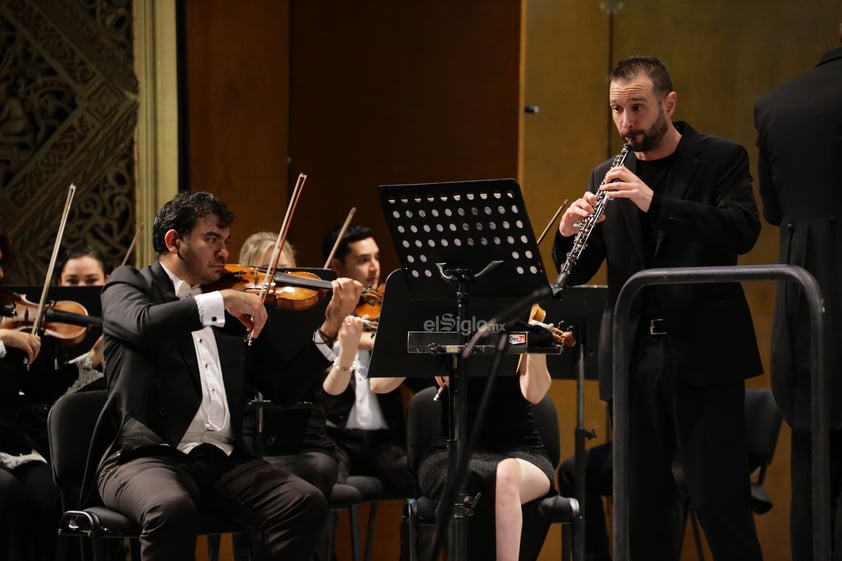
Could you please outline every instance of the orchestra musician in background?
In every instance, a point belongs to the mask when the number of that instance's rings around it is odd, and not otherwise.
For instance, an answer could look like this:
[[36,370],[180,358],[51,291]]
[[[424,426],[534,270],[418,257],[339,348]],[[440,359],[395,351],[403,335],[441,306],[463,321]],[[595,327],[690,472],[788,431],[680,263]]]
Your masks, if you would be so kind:
[[[104,285],[109,278],[111,269],[100,252],[88,246],[80,246],[65,251],[58,262],[57,286],[85,286],[100,287]],[[103,360],[104,338],[100,335],[88,351],[70,360],[69,364],[76,366],[78,375],[66,391],[71,392],[86,387],[90,389],[104,389]],[[88,385],[94,383],[93,387]]]
[[[338,472],[334,440],[327,434],[325,409],[322,403],[322,384],[326,376],[324,368],[314,372],[298,374],[311,380],[311,385],[298,402],[288,407],[282,407],[265,401],[258,406],[262,408],[257,414],[246,419],[246,428],[255,434],[253,438],[260,440],[254,448],[261,450],[266,460],[273,465],[296,475],[317,487],[327,499],[336,481]],[[258,232],[246,238],[240,250],[238,263],[245,266],[266,267],[270,265],[277,242],[277,234],[270,232]],[[351,349],[351,359],[362,332],[361,319],[350,316],[343,322],[338,334],[338,340],[342,348]],[[314,561],[330,561],[333,554],[333,530],[335,526],[333,517],[326,526],[314,556]],[[285,240],[277,264],[278,271],[296,267],[294,246]],[[250,540],[248,536],[241,534],[234,536],[235,558],[244,560],[249,558]],[[333,362],[341,364],[346,357],[338,355]],[[257,433],[258,426],[262,432]]]
[[[41,435],[29,434],[30,424],[21,422],[22,417],[28,417],[29,408],[20,394],[21,384],[29,373],[27,366],[35,363],[41,350],[42,338],[19,329],[4,327],[7,318],[0,318],[0,554],[5,559],[30,559],[34,561],[50,561],[55,558],[56,530],[61,512],[60,495],[53,481],[46,446],[40,440]],[[0,231],[0,282],[5,277],[5,268],[13,261],[11,244],[5,232]]]
[[[384,394],[375,395],[369,387],[368,368],[375,335],[370,331],[362,334],[355,348],[340,345],[335,349],[340,359],[335,362],[323,383],[324,399],[328,422],[328,433],[335,441],[339,471],[338,482],[345,483],[349,475],[372,475],[378,477],[390,493],[408,497],[412,487],[407,465],[403,398],[398,387]],[[380,265],[379,248],[369,227],[352,224],[345,232],[329,265],[338,275],[353,278],[369,289],[378,289],[380,282]],[[342,228],[336,228],[325,235],[322,245],[323,258],[328,259]]]
[[[842,393],[842,350],[838,343],[842,334],[842,301],[840,297],[842,232],[840,227],[842,174],[838,168],[842,150],[842,46],[826,51],[811,71],[780,86],[762,96],[755,105],[754,118],[757,131],[759,189],[765,218],[771,224],[780,227],[780,262],[803,267],[814,276],[821,290],[825,313],[825,349],[829,352],[825,367],[830,381],[830,404],[837,404]],[[773,325],[770,366],[773,392],[783,416],[791,427],[791,487],[790,530],[793,561],[813,561],[812,484],[812,411],[810,395],[811,374],[815,367],[811,362],[810,315],[802,289],[794,283],[780,282]],[[830,454],[831,462],[830,488],[831,500],[832,560],[842,560],[842,419],[839,407],[831,406]],[[842,43],[842,26],[840,22],[839,39]]]

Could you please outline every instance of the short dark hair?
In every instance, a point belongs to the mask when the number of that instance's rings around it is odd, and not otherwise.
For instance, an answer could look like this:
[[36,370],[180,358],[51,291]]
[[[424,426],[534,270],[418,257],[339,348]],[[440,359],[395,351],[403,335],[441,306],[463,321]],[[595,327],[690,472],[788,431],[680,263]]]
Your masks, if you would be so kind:
[[618,80],[630,81],[642,73],[645,73],[651,80],[653,84],[653,90],[657,97],[661,99],[673,90],[673,84],[669,73],[665,65],[660,59],[650,56],[633,56],[620,61],[611,73],[609,78],[611,82]]
[[[361,225],[350,225],[344,234],[334,256],[341,261],[350,253],[350,244],[359,241],[373,237],[373,231],[369,227]],[[323,239],[322,244],[322,258],[327,259],[335,243],[341,229],[341,227],[337,227],[328,232]]]
[[81,245],[65,250],[61,255],[56,268],[57,274],[57,278],[60,278],[69,260],[85,257],[90,257],[96,260],[100,266],[104,276],[110,275],[111,268],[100,251],[86,245]]
[[231,225],[234,219],[234,214],[223,202],[210,193],[185,191],[179,193],[170,201],[164,204],[158,212],[153,223],[152,230],[153,249],[160,255],[166,254],[167,250],[164,238],[166,232],[172,229],[176,231],[181,238],[187,238],[195,227],[198,221],[210,216],[218,216],[221,227],[227,227]]

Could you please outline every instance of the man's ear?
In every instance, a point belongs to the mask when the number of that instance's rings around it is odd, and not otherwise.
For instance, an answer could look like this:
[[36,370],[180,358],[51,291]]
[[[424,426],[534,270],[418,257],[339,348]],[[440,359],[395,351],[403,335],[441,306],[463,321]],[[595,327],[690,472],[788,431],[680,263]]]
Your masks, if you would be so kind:
[[342,277],[344,273],[344,269],[342,261],[335,257],[330,260],[330,268],[336,272],[338,276]]
[[169,253],[178,253],[178,248],[181,242],[181,239],[178,233],[175,229],[169,229],[164,235],[164,242]]
[[668,116],[672,116],[676,108],[677,102],[677,93],[674,91],[672,91],[666,95],[664,99],[664,103],[665,111]]

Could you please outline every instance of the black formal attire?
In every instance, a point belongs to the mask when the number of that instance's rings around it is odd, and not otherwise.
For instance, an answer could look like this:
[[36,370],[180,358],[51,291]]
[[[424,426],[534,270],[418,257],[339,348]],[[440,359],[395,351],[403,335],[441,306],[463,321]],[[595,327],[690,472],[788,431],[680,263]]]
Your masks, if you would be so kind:
[[[754,560],[762,558],[750,507],[750,490],[745,441],[744,402],[744,379],[762,373],[751,315],[741,287],[738,283],[660,285],[644,289],[634,308],[635,333],[629,370],[630,430],[630,545],[633,559],[650,561],[674,557],[672,536],[665,532],[675,525],[672,515],[677,495],[671,467],[675,457],[683,466],[688,490],[715,559]],[[609,201],[605,221],[594,227],[586,248],[570,276],[570,284],[586,283],[606,259],[611,309],[623,284],[637,271],[653,267],[727,266],[737,264],[737,256],[751,250],[761,229],[752,190],[746,149],[728,140],[699,133],[684,122],[675,123],[682,137],[674,154],[662,160],[642,163],[630,153],[624,164],[656,190],[649,211],[644,213],[627,198]],[[552,254],[557,266],[564,260],[575,238],[556,235]],[[600,395],[605,399],[612,398],[611,368],[600,368]],[[607,161],[593,169],[589,189],[595,192],[612,163]],[[609,321],[602,328],[611,329]]]
[[274,465],[290,471],[319,488],[328,497],[336,481],[338,472],[334,440],[327,434],[325,409],[321,402],[322,398],[321,386],[324,376],[312,376],[315,382],[306,399],[286,407],[269,404],[263,410],[263,423],[262,434],[255,437],[262,440],[261,451],[266,460]]
[[[245,328],[234,318],[226,315],[224,326],[211,328],[219,358],[233,441],[230,455],[215,443],[204,443],[186,453],[177,449],[203,402],[202,370],[192,332],[204,329],[195,298],[175,296],[173,282],[159,262],[140,271],[126,266],[115,270],[103,291],[102,300],[109,396],[95,428],[88,467],[96,470],[95,485],[103,502],[137,521],[142,526],[141,549],[142,559],[193,559],[199,509],[212,510],[260,534],[259,558],[307,559],[312,553],[328,512],[325,498],[317,488],[294,475],[285,473],[252,456],[243,440],[243,417],[250,387],[256,387],[276,403],[287,404],[300,398],[310,382],[298,373],[325,370],[329,362],[315,344],[309,343],[288,360],[275,352],[268,331],[248,346],[244,342]],[[90,490],[92,480],[88,476],[84,488]]]
[[[324,393],[323,400],[327,414],[327,433],[336,443],[336,454],[338,462],[338,481],[343,484],[349,475],[374,475],[382,481],[389,492],[401,496],[409,496],[412,488],[406,457],[405,418],[404,406],[400,388],[384,394],[373,394],[387,427],[372,430],[347,427],[348,421],[356,401],[357,373],[352,370],[349,385],[341,394],[334,396]],[[409,378],[405,383],[416,390],[425,386],[413,387],[421,382]],[[358,351],[358,355],[368,351]]]
[[[472,560],[494,559],[496,551],[494,514],[497,464],[505,458],[518,458],[530,462],[544,472],[553,487],[554,469],[537,428],[532,412],[532,404],[525,399],[521,393],[519,376],[500,376],[496,381],[481,425],[476,447],[471,455],[465,481],[465,490],[469,496],[480,495],[474,507],[473,515],[468,518],[468,558]],[[450,426],[448,389],[438,399],[441,406],[440,423],[432,436],[430,446],[423,456],[418,468],[418,485],[421,495],[439,499],[444,496],[448,480],[448,453],[446,441]],[[535,513],[536,503],[524,505],[524,520],[521,539],[521,551],[538,551],[546,533],[546,525],[529,523]],[[468,385],[468,408],[466,415],[469,431],[475,431],[477,413],[485,388],[485,379],[472,379]],[[442,516],[446,505],[440,504],[438,515]]]
[[[287,407],[278,406],[273,403],[264,403],[260,409],[255,408],[254,415],[247,416],[245,426],[247,440],[250,432],[254,441],[253,448],[258,455],[277,468],[297,476],[317,487],[328,498],[337,479],[338,467],[335,452],[335,442],[327,435],[325,410],[321,402],[321,388],[324,375],[312,376],[313,384],[304,400]],[[332,512],[313,557],[314,561],[327,560],[333,558],[333,537],[336,517]],[[235,560],[249,560],[251,544],[250,536],[238,533],[233,539]],[[256,430],[259,425],[263,425],[260,433]]]
[[56,531],[61,513],[60,494],[52,479],[51,469],[46,460],[48,456],[46,442],[42,437],[45,427],[37,423],[28,400],[19,392],[24,380],[29,373],[24,365],[24,355],[16,349],[9,349],[7,355],[0,360],[0,557],[7,559],[26,559],[36,561],[51,561],[55,558]]
[[[821,288],[825,309],[825,348],[827,352],[825,367],[830,379],[830,401],[835,404],[842,396],[842,379],[838,374],[842,364],[842,354],[839,343],[842,332],[842,268],[842,172],[839,168],[842,143],[842,47],[826,52],[812,71],[782,85],[762,96],[756,103],[754,117],[757,131],[759,186],[765,220],[780,227],[780,262],[800,266],[812,273]],[[810,315],[803,292],[796,284],[779,283],[772,339],[771,370],[772,386],[777,404],[787,422],[792,426],[792,484],[791,527],[793,560],[800,561],[812,559],[811,420],[810,391],[811,370],[816,366],[811,363]],[[833,541],[834,559],[842,559],[842,521],[840,489],[842,485],[842,409],[832,406],[831,455],[831,474]]]

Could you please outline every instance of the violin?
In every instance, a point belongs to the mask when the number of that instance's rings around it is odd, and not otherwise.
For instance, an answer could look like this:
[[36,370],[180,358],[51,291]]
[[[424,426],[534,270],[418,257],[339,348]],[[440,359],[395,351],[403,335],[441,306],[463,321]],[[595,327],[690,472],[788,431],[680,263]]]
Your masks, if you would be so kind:
[[[269,283],[269,275],[262,268],[228,263],[220,280],[206,287],[207,290],[219,290],[227,288],[258,294],[265,290],[265,303],[280,309],[297,310],[309,309],[318,303],[320,299],[332,289],[332,284],[313,273],[305,271],[295,271],[286,273],[276,272]],[[361,300],[382,301],[382,296],[374,290],[364,290]]]
[[10,318],[2,323],[10,329],[29,330],[37,323],[40,331],[46,336],[54,339],[65,345],[71,346],[81,343],[87,334],[87,330],[90,325],[101,325],[101,318],[91,317],[85,307],[80,303],[70,300],[50,302],[43,310],[43,318],[38,322],[38,311],[39,305],[28,300],[25,295],[18,294],[4,289],[0,289],[0,316]]
[[359,304],[355,309],[355,315],[366,319],[367,323],[366,328],[373,331],[377,329],[377,323],[380,315],[383,299],[383,295],[385,291],[385,284],[380,284],[377,289],[372,289],[364,290]]
[[529,323],[546,329],[553,337],[556,342],[566,347],[572,347],[576,344],[572,331],[565,331],[557,327],[551,325],[543,322],[546,318],[546,311],[537,304],[533,304],[530,312]]

